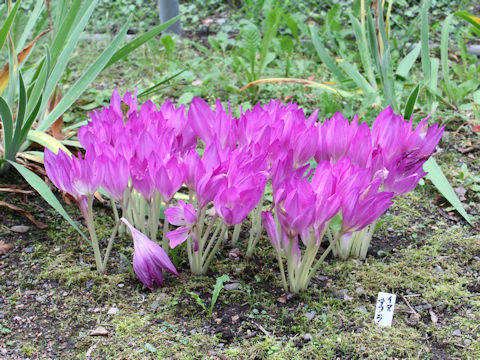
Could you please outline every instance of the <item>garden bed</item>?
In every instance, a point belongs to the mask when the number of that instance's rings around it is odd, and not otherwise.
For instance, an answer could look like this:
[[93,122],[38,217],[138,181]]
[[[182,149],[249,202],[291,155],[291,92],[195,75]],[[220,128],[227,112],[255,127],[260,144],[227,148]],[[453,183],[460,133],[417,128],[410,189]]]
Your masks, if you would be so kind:
[[[282,291],[278,267],[267,239],[262,240],[253,259],[245,259],[246,244],[241,239],[234,249],[227,243],[206,276],[191,276],[186,258],[172,256],[181,277],[167,276],[165,286],[152,293],[133,276],[130,266],[119,253],[130,259],[133,251],[130,237],[117,238],[108,269],[108,276],[99,276],[92,267],[93,255],[80,236],[35,194],[2,194],[0,198],[30,211],[36,219],[50,225],[47,230],[38,229],[25,218],[8,209],[3,209],[0,219],[2,240],[14,246],[6,255],[0,255],[0,351],[3,358],[11,359],[128,358],[143,359],[164,358],[191,359],[210,358],[224,359],[265,358],[383,358],[474,359],[480,356],[478,337],[480,333],[480,240],[477,227],[471,227],[464,223],[459,215],[441,208],[445,205],[428,182],[409,195],[399,198],[386,215],[387,220],[377,233],[365,262],[356,260],[341,261],[329,258],[303,295],[289,295]],[[479,164],[470,156],[478,154],[478,138],[474,132],[466,135],[447,134],[440,146],[447,173],[455,181],[456,170],[464,163],[477,170]],[[397,305],[392,328],[380,328],[373,323],[376,295],[380,290],[397,294]],[[210,317],[187,291],[195,292],[209,306],[215,278],[228,273],[230,281],[221,292]],[[113,225],[109,208],[98,204],[96,222],[100,240],[105,242]],[[470,203],[469,212],[477,226],[477,194],[467,190],[465,204]],[[463,148],[466,141],[477,149],[464,155],[453,149]],[[76,208],[66,207],[79,224],[82,218]],[[19,225],[28,226],[26,233],[10,231]],[[1,182],[22,183],[18,178],[10,177]]]

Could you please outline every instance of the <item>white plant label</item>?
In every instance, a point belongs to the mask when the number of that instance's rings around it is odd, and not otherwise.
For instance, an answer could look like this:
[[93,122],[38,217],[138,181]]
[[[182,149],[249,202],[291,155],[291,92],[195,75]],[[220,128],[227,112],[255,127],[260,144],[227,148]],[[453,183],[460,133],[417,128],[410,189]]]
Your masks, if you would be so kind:
[[396,295],[382,292],[379,292],[377,300],[374,321],[377,325],[382,326],[390,327],[392,323],[393,317],[396,298]]

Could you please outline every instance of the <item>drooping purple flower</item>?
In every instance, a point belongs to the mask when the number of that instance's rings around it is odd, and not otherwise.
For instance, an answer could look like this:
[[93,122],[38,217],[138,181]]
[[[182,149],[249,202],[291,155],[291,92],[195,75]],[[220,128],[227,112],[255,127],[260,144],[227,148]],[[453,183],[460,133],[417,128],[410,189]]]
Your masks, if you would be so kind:
[[198,251],[198,240],[194,228],[197,221],[197,216],[194,208],[191,204],[187,204],[181,200],[178,201],[178,206],[174,206],[170,207],[165,210],[165,216],[168,222],[179,227],[175,230],[169,232],[165,235],[170,241],[170,246],[172,249],[184,242],[191,236],[194,241],[194,250]]
[[133,227],[125,218],[120,218],[130,229],[134,243],[133,267],[136,274],[143,284],[153,292],[154,286],[163,286],[163,275],[162,271],[166,270],[175,275],[179,275],[173,264],[168,256],[161,246],[151,240],[145,235]]

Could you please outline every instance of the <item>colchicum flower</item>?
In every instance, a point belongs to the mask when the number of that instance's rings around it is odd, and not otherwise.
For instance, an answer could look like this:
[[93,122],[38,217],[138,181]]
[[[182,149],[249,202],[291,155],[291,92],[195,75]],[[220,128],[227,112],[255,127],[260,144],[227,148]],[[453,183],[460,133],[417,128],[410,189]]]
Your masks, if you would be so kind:
[[166,270],[171,273],[178,276],[179,275],[173,264],[168,256],[161,246],[151,240],[145,235],[133,227],[124,217],[120,219],[127,225],[131,232],[134,243],[133,268],[137,276],[145,286],[153,292],[154,286],[163,286],[163,270]]

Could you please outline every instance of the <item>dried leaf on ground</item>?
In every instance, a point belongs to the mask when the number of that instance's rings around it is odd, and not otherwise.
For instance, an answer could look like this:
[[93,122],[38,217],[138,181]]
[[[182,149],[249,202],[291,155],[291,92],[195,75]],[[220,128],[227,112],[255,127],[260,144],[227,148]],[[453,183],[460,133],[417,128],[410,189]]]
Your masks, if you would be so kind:
[[34,219],[32,215],[27,211],[15,205],[7,203],[3,201],[0,201],[0,206],[8,207],[8,208],[17,212],[28,218],[37,228],[44,229],[48,227],[48,225]]
[[4,241],[0,240],[0,255],[2,255],[6,254],[12,250],[14,246],[10,243],[5,243]]
[[89,331],[89,336],[108,336],[108,331],[103,327],[99,327],[97,328]]

